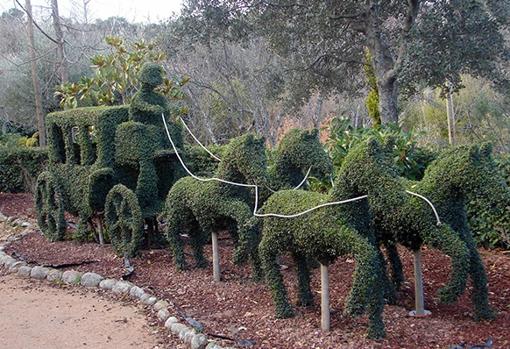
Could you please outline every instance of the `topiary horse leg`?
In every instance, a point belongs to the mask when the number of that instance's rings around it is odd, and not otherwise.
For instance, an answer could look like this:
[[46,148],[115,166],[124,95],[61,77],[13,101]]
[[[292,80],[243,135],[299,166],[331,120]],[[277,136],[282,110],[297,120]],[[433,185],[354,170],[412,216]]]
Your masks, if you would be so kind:
[[203,248],[206,241],[203,240],[203,235],[211,236],[208,234],[203,233],[197,230],[201,228],[196,228],[198,229],[190,233],[190,238],[191,246],[193,250],[193,255],[195,259],[196,263],[196,267],[203,268],[207,267],[207,261],[205,257],[204,258]]
[[382,315],[384,304],[383,294],[380,285],[380,275],[381,271],[380,258],[373,245],[366,239],[360,236],[355,230],[349,229],[343,229],[338,236],[340,249],[345,254],[352,253],[356,261],[356,265],[353,277],[353,284],[348,298],[345,312],[349,314],[358,314],[366,308],[369,316],[369,325],[367,335],[370,338],[381,338],[385,336],[384,324],[382,319]]
[[79,220],[76,231],[74,234],[74,238],[80,241],[86,241],[88,236],[90,227],[89,226],[89,217],[85,216],[84,216],[80,214],[79,219]]
[[388,273],[385,259],[383,254],[379,247],[376,247],[378,253],[379,261],[381,268],[380,278],[381,280],[381,284],[383,291],[384,298],[386,299],[387,304],[393,305],[396,304],[396,293],[395,288],[393,284],[390,280]]
[[256,249],[250,254],[250,258],[253,272],[253,276],[252,276],[254,281],[259,282],[263,280],[264,278],[264,274],[260,257],[257,249]]
[[283,278],[281,273],[279,264],[277,262],[277,257],[280,251],[275,248],[279,242],[267,237],[267,235],[263,237],[263,238],[259,246],[259,250],[262,266],[266,280],[270,288],[273,300],[275,304],[276,317],[281,318],[288,318],[294,315],[293,309],[288,300],[287,292],[283,282]]
[[494,318],[495,316],[493,309],[489,306],[488,297],[488,281],[484,266],[477,249],[476,244],[472,237],[471,232],[468,231],[464,233],[465,240],[470,252],[470,273],[473,285],[472,302],[474,306],[475,318],[477,320],[489,320]]
[[166,237],[174,256],[175,260],[176,267],[178,270],[182,270],[186,269],[186,263],[184,251],[184,244],[180,235],[180,230],[182,223],[177,214],[168,214],[167,218]]
[[456,301],[460,295],[464,292],[468,275],[470,268],[470,254],[465,242],[459,236],[456,232],[451,229],[448,225],[442,224],[440,227],[432,226],[422,231],[422,237],[425,244],[438,249],[451,258],[451,277],[445,286],[440,289],[438,293],[441,302],[446,303],[452,303]]
[[236,246],[234,254],[234,261],[236,264],[244,262],[247,257],[250,257],[252,265],[253,277],[256,281],[260,280],[263,276],[260,259],[257,248],[260,237],[260,222],[258,218],[252,217],[252,213],[250,207],[243,202],[237,200],[233,200],[219,208],[219,213],[237,223],[235,229],[231,229],[231,236]]
[[297,270],[298,284],[298,295],[299,299],[298,301],[298,305],[303,306],[312,306],[314,303],[313,295],[311,291],[310,284],[310,272],[306,256],[298,254],[293,254],[293,257],[296,263]]
[[488,297],[487,277],[482,260],[481,259],[475,247],[471,251],[471,255],[470,272],[473,285],[472,302],[474,306],[475,318],[477,320],[489,320],[494,319],[495,315],[493,309],[489,306]]
[[405,279],[404,276],[402,263],[396,246],[393,242],[385,242],[384,244],[387,252],[387,256],[390,263],[392,274],[392,279],[396,292],[400,289],[401,285]]

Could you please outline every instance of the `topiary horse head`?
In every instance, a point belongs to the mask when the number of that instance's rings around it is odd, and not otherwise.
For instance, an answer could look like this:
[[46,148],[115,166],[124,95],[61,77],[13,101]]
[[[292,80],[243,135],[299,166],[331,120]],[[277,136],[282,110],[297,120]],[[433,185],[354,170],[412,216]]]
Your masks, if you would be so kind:
[[[428,197],[434,204],[443,222],[451,227],[454,231],[455,236],[437,238],[445,241],[448,249],[454,248],[453,240],[461,240],[468,250],[467,258],[462,260],[462,277],[466,277],[468,271],[473,283],[473,290],[472,299],[475,309],[475,319],[489,319],[493,317],[493,313],[488,304],[487,277],[473,237],[468,224],[466,204],[470,201],[476,199],[480,205],[493,211],[508,210],[510,203],[510,191],[491,156],[492,147],[489,143],[481,146],[460,146],[443,151],[435,161],[427,168],[424,178],[418,182],[408,182],[409,189],[420,193]],[[395,249],[390,247],[389,251],[397,284],[402,281],[401,264]],[[456,297],[446,297],[445,301],[453,301]],[[420,242],[419,239],[409,239],[416,244]],[[459,295],[464,289],[458,289]]]
[[[174,255],[177,268],[184,269],[186,265],[184,255],[182,234],[187,233],[190,237],[191,243],[198,266],[204,266],[203,245],[208,242],[211,234],[221,229],[235,227],[231,231],[236,246],[235,261],[240,263],[246,256],[239,251],[253,251],[254,247],[248,248],[248,244],[255,244],[257,232],[255,226],[250,220],[252,213],[251,207],[247,202],[250,195],[250,188],[234,186],[216,181],[209,181],[203,182],[191,177],[185,177],[176,182],[168,194],[164,212],[164,216],[168,223],[166,234]],[[225,180],[239,183],[256,184],[266,184],[266,161],[264,145],[264,139],[248,134],[233,139],[227,146],[215,175],[215,177]]]
[[308,172],[313,176],[320,177],[330,176],[333,171],[331,160],[319,140],[317,129],[309,130],[293,129],[286,133],[276,148],[274,155],[274,164],[268,169],[271,188],[275,190],[290,189],[295,188],[301,184]]
[[[393,169],[387,166],[386,155],[379,143],[373,138],[354,147],[347,157],[336,180],[336,189],[327,195],[299,190],[282,190],[272,195],[263,207],[263,231],[259,252],[266,278],[271,290],[278,317],[288,317],[293,315],[277,260],[280,255],[289,252],[294,259],[298,268],[299,298],[301,305],[312,305],[313,297],[310,287],[310,279],[309,260],[314,259],[325,265],[331,264],[338,256],[352,254],[357,262],[347,308],[348,313],[357,314],[367,309],[369,313],[369,336],[373,338],[384,336],[384,325],[382,321],[383,297],[380,282],[381,269],[380,258],[374,245],[375,238],[370,229],[370,218],[369,205],[401,205],[405,201],[406,195],[403,187],[396,177]],[[296,217],[290,218],[276,217],[269,214],[293,215],[321,204],[352,198],[361,195],[368,195],[368,199],[363,199],[354,203],[322,207]],[[343,183],[352,183],[351,191],[346,195],[347,191],[337,190]]]

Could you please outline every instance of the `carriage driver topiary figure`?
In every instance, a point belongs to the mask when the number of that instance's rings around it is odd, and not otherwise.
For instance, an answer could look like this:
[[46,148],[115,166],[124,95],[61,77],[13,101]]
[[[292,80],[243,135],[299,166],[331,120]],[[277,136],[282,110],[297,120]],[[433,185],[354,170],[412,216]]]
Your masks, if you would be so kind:
[[[152,63],[145,63],[142,67],[139,76],[139,80],[141,84],[140,90],[134,95],[129,108],[129,116],[131,120],[145,124],[149,124],[157,126],[161,131],[161,139],[164,140],[166,147],[171,148],[166,136],[163,131],[161,124],[161,114],[163,113],[167,118],[172,114],[166,97],[162,94],[156,91],[157,87],[164,83],[163,75],[164,71],[160,64]],[[179,149],[182,145],[182,129],[174,122],[168,122],[172,138]]]
[[169,112],[168,104],[165,97],[154,90],[163,83],[163,70],[160,65],[153,63],[145,63],[142,68],[139,75],[139,80],[141,84],[141,88],[133,97],[129,111],[130,118],[134,121],[140,122],[146,124],[154,124],[160,126],[161,112],[168,116]]

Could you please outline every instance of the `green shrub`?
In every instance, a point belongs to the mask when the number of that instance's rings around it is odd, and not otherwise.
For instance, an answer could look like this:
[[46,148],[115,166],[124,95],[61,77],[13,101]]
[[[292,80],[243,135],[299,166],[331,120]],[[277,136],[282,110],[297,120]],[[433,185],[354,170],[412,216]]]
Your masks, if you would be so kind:
[[21,147],[0,147],[0,191],[5,192],[33,192],[35,187],[37,176],[46,168],[48,159],[48,153],[46,149]]
[[[474,197],[468,204],[468,210],[469,224],[473,232],[473,234],[479,246],[490,248],[500,247],[505,248],[510,248],[510,207],[504,207],[495,212],[484,204],[482,199]],[[504,154],[494,157],[499,171],[506,182],[510,187],[510,154]]]
[[411,132],[406,132],[399,127],[394,125],[386,125],[374,128],[353,127],[348,119],[336,118],[331,121],[330,128],[330,137],[327,143],[335,168],[340,168],[345,157],[351,148],[371,137],[376,139],[383,143],[387,143],[390,138],[394,144],[393,151],[393,161],[402,176],[412,180],[419,180],[423,177],[425,170],[428,165],[434,158],[435,154],[429,150],[418,147],[416,141],[415,135]]
[[[298,290],[300,305],[310,305],[314,301],[310,287],[309,261],[315,259],[326,265],[332,263],[337,257],[348,254],[353,256],[357,262],[353,278],[353,284],[346,308],[348,313],[360,315],[366,308],[369,315],[369,336],[375,338],[384,336],[384,325],[382,320],[384,280],[379,277],[383,275],[381,268],[380,258],[375,247],[375,238],[370,227],[370,214],[367,203],[381,211],[389,207],[400,207],[407,197],[401,184],[393,168],[389,166],[386,151],[377,140],[371,138],[356,145],[348,154],[335,181],[335,188],[326,195],[302,190],[281,190],[272,195],[261,209],[262,213],[294,214],[324,203],[341,200],[367,194],[369,199],[343,205],[325,207],[295,218],[289,219],[270,216],[263,218],[263,233],[259,248],[259,252],[266,279],[270,287],[278,317],[288,317],[294,314],[288,299],[286,290],[277,260],[279,256],[289,253],[293,256],[298,270]],[[347,183],[356,183],[351,187],[347,187]]]
[[[200,176],[210,176],[215,173],[218,167],[219,162],[213,158],[202,148],[198,145],[184,145],[185,153],[185,161],[186,165],[190,170],[194,174]],[[208,145],[207,147],[210,151],[221,159],[226,145]]]

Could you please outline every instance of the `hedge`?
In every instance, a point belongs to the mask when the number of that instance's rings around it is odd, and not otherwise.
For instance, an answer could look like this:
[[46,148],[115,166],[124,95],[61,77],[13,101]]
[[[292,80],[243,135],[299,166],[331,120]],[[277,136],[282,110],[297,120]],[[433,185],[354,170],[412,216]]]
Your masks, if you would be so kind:
[[48,160],[48,149],[41,148],[15,147],[17,148],[0,148],[0,191],[16,193],[19,192],[34,192],[36,180],[39,174],[46,168]]

